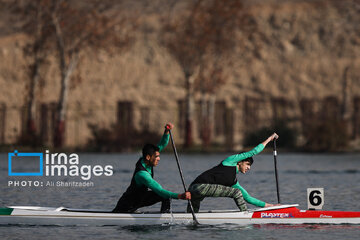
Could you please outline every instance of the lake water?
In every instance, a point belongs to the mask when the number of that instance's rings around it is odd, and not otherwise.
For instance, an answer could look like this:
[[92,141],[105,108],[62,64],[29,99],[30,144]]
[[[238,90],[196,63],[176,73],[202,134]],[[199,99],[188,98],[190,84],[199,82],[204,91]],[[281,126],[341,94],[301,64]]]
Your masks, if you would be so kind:
[[[101,227],[77,226],[68,227],[54,226],[0,226],[0,239],[78,239],[82,238],[93,239],[203,239],[207,238],[216,239],[311,239],[358,239],[360,235],[360,225],[355,225],[253,225],[245,226],[227,225],[209,226],[175,225],[153,226],[105,226]],[[93,186],[89,187],[23,186],[9,186],[9,181],[40,181],[45,183],[49,181],[83,181],[78,177],[54,177],[48,176],[34,177],[20,177],[8,176],[8,154],[1,154],[0,177],[0,206],[21,205],[80,208],[105,209],[112,209],[121,195],[129,185],[133,170],[139,154],[79,154],[80,165],[112,165],[115,173],[111,176],[92,176]],[[310,187],[323,187],[325,191],[325,210],[337,210],[360,211],[360,154],[280,154],[278,156],[278,165],[281,199],[282,203],[299,203],[301,209],[307,209],[307,201],[306,190]],[[250,171],[246,175],[238,174],[238,179],[241,185],[254,197],[272,203],[277,202],[273,162],[272,154],[263,153],[255,157],[255,161]],[[189,184],[200,173],[214,166],[230,154],[183,154],[179,155],[186,183]],[[159,167],[155,167],[155,179],[166,189],[176,192],[183,192],[181,182],[174,157],[169,153],[162,153]],[[207,198],[202,202],[201,209],[237,209],[232,199],[219,198]],[[186,201],[178,200],[172,200],[172,208],[176,211],[183,211],[186,207]],[[146,209],[157,211],[160,207],[160,203]]]

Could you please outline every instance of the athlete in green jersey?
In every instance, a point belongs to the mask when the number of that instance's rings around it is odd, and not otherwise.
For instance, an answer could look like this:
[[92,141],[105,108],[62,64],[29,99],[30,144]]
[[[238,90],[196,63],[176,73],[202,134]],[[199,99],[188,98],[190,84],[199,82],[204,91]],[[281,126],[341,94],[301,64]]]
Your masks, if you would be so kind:
[[167,145],[169,141],[169,129],[173,128],[173,124],[168,123],[162,139],[157,146],[150,144],[146,144],[143,148],[143,156],[138,161],[135,166],[135,170],[129,187],[119,200],[113,212],[133,212],[142,207],[152,205],[158,202],[162,202],[161,208],[161,212],[169,212],[170,206],[170,199],[185,199],[189,200],[191,197],[190,191],[182,194],[175,193],[164,189],[158,182],[153,179],[154,175],[153,167],[157,166],[160,160],[160,153]]
[[[197,177],[190,185],[189,190],[191,193],[191,201],[195,212],[198,212],[200,207],[200,202],[206,197],[228,197],[233,198],[240,211],[246,211],[247,207],[245,201],[256,206],[263,207],[269,207],[274,205],[272,204],[266,203],[251,196],[249,194],[238,182],[235,175],[239,172],[244,174],[249,171],[253,162],[252,156],[256,155],[262,151],[268,143],[279,136],[275,133],[250,151],[237,154],[231,156],[222,161],[221,163],[213,168],[206,171]],[[188,206],[188,212],[190,212],[190,206]]]

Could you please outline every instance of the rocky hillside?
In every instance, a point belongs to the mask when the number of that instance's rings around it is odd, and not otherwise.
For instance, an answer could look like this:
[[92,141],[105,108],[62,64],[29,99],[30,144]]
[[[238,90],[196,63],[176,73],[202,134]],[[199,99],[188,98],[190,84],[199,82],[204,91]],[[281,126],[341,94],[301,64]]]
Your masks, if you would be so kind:
[[[289,111],[290,117],[301,118],[299,104],[302,99],[322,99],[329,96],[334,96],[342,103],[346,103],[348,114],[354,115],[353,99],[360,96],[360,2],[356,0],[331,1],[327,0],[301,1],[252,1],[248,0],[245,5],[257,26],[257,31],[244,41],[231,56],[233,64],[225,69],[227,82],[216,91],[216,100],[225,101],[227,108],[235,109],[235,142],[241,143],[243,130],[252,126],[245,126],[243,119],[245,97],[252,97],[261,100],[259,108],[264,121],[272,117],[270,103],[272,98],[283,98],[292,103],[293,107]],[[124,1],[128,11],[140,15],[135,42],[130,50],[119,53],[96,52],[90,51],[84,52],[76,74],[81,77],[72,83],[69,99],[67,134],[66,144],[70,146],[85,145],[91,136],[88,124],[95,124],[106,128],[117,121],[117,102],[122,101],[134,102],[133,126],[140,128],[144,123],[144,116],[149,119],[149,128],[159,132],[166,121],[171,121],[179,125],[180,118],[179,114],[178,101],[185,98],[184,75],[178,64],[160,43],[160,29],[167,12],[160,9],[169,9],[173,15],[186,8],[187,0],[175,5],[176,1]],[[0,103],[6,106],[6,111],[3,143],[13,143],[20,134],[22,126],[22,109],[28,96],[27,92],[29,79],[27,75],[27,59],[24,55],[22,48],[28,40],[26,36],[9,28],[8,18],[4,16],[0,20]],[[37,93],[38,106],[58,101],[60,84],[57,65],[53,56],[49,56],[49,65],[42,73],[41,86]]]

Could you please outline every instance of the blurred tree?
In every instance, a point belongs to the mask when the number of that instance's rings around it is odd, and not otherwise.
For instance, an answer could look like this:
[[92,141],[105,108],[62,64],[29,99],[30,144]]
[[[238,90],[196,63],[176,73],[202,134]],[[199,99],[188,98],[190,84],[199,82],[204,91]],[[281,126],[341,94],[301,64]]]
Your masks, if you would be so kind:
[[49,22],[50,21],[49,14],[49,10],[46,1],[41,0],[29,1],[19,1],[13,2],[5,0],[2,0],[0,4],[6,9],[8,9],[10,13],[10,19],[14,24],[14,31],[19,31],[24,33],[29,37],[29,41],[24,45],[23,50],[25,56],[29,62],[28,69],[28,73],[30,80],[28,84],[28,94],[26,114],[27,116],[25,128],[19,141],[23,144],[39,144],[38,139],[35,121],[36,107],[36,95],[41,76],[40,70],[45,65],[48,52],[46,47],[49,36],[49,32],[51,32]]
[[[191,2],[188,6],[182,13],[178,14],[166,24],[163,30],[163,42],[172,56],[176,59],[184,72],[186,92],[186,112],[185,135],[185,147],[191,147],[193,140],[194,102],[194,94],[197,90],[203,94],[202,107],[202,123],[201,128],[203,143],[207,146],[211,141],[211,132],[213,121],[215,97],[215,93],[226,80],[226,76],[223,71],[224,65],[232,65],[228,55],[235,47],[238,41],[241,41],[241,37],[246,37],[249,30],[254,28],[254,24],[245,9],[242,0],[231,0],[227,1],[217,0],[197,0]],[[209,102],[205,99],[209,98]]]
[[64,142],[66,111],[68,99],[69,82],[75,70],[78,65],[81,53],[87,50],[97,50],[102,49],[110,51],[116,46],[117,50],[127,48],[131,42],[131,32],[136,21],[123,14],[113,10],[115,5],[121,3],[121,1],[116,2],[95,0],[91,1],[49,0],[21,1],[10,2],[6,0],[2,0],[14,11],[11,12],[21,19],[21,26],[20,30],[29,35],[33,39],[27,47],[27,53],[35,59],[31,65],[31,78],[28,104],[29,108],[28,125],[28,131],[32,133],[36,131],[34,121],[35,102],[34,98],[39,78],[40,78],[39,69],[44,60],[49,52],[56,55],[58,60],[61,85],[54,138],[54,147],[61,147]]
[[[60,96],[58,104],[58,113],[56,127],[54,137],[54,147],[60,147],[63,145],[65,128],[65,118],[67,102],[67,98],[69,89],[69,80],[75,69],[78,63],[81,51],[88,49],[94,50],[103,49],[110,51],[112,47],[124,48],[129,46],[131,42],[129,32],[124,30],[124,25],[132,22],[116,12],[115,14],[106,14],[106,10],[110,10],[114,6],[111,4],[106,7],[102,1],[92,1],[89,7],[88,2],[84,2],[84,7],[79,6],[75,8],[71,5],[72,1],[68,0],[52,0],[51,21],[54,27],[54,35],[56,44],[55,48],[57,52],[59,60],[59,65],[61,76],[61,87]],[[99,8],[103,12],[98,12]]]

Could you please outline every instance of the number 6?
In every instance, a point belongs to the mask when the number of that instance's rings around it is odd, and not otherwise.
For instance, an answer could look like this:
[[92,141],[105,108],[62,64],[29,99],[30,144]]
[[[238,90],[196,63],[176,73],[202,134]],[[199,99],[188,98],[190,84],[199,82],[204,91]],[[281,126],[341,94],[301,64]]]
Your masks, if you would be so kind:
[[[318,190],[313,190],[315,191],[311,191],[309,195],[309,199],[310,203],[314,206],[318,206],[321,205],[322,201],[322,199],[319,195],[321,195],[321,192]],[[316,193],[317,195],[315,195]]]
[[308,209],[322,209],[322,207],[324,203],[324,189],[322,188],[309,188],[307,189],[308,199]]

